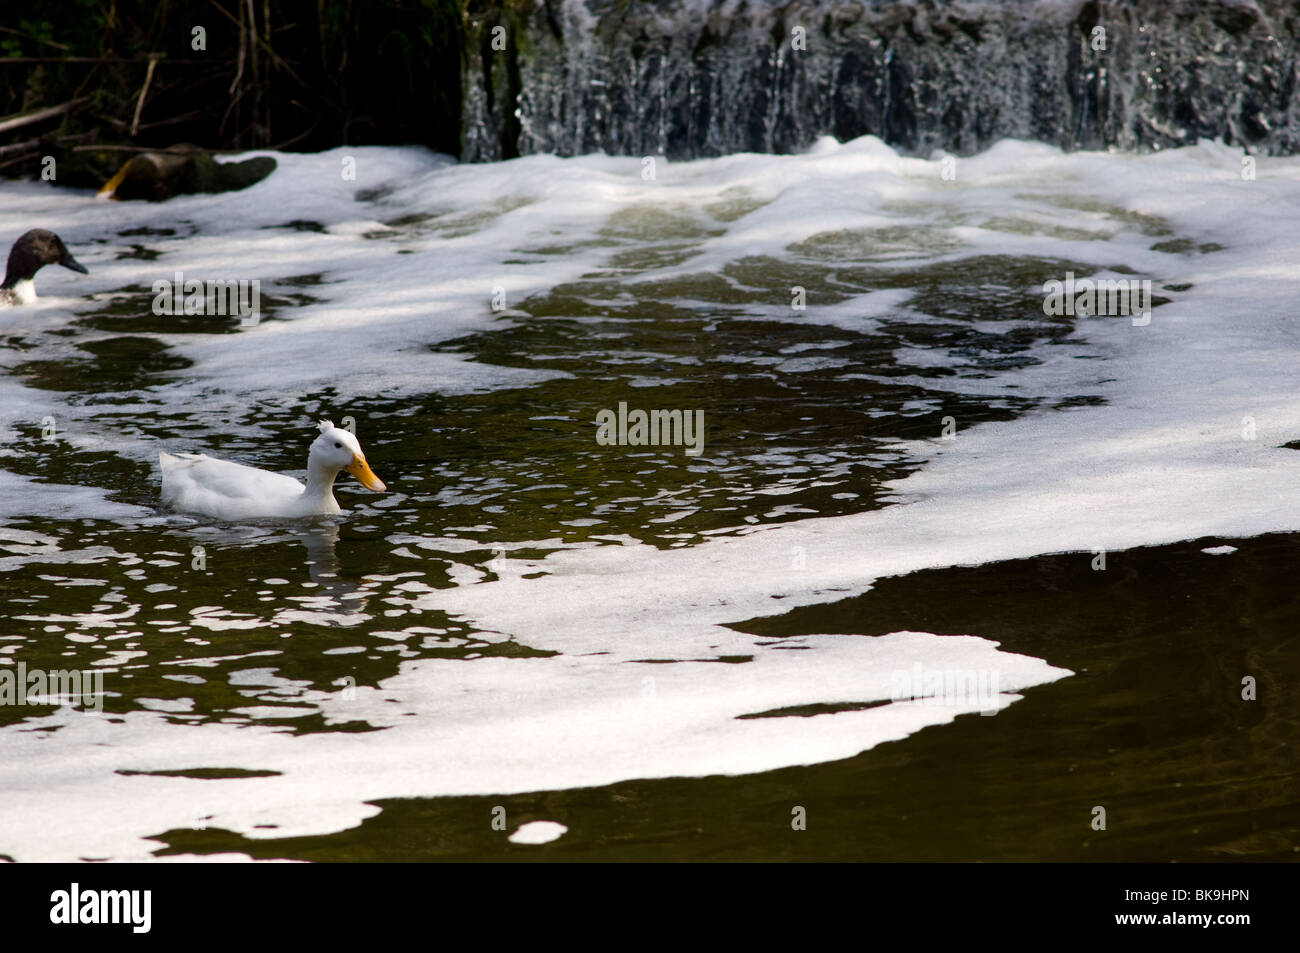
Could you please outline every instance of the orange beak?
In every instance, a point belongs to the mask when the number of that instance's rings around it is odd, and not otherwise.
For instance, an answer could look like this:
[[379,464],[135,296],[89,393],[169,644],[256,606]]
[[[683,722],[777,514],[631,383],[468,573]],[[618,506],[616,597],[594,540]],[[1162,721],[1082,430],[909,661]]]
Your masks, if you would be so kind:
[[358,454],[353,456],[353,462],[345,469],[352,475],[364,486],[368,489],[375,492],[386,492],[386,486],[371,469],[363,455]]
[[129,162],[122,166],[120,170],[99,190],[96,197],[102,199],[110,199],[115,197],[115,193],[117,189],[123,182],[127,175]]

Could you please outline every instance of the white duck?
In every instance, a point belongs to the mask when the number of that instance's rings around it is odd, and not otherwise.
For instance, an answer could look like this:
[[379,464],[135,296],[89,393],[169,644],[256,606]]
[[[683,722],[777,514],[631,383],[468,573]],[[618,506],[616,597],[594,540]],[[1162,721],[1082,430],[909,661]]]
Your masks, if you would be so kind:
[[295,518],[336,514],[342,511],[333,494],[333,483],[339,472],[346,469],[371,491],[384,492],[387,486],[371,471],[355,435],[322,420],[319,425],[321,433],[310,447],[306,485],[288,476],[198,454],[161,452],[159,456],[162,479],[162,503],[175,509],[202,514],[222,520],[261,518]]

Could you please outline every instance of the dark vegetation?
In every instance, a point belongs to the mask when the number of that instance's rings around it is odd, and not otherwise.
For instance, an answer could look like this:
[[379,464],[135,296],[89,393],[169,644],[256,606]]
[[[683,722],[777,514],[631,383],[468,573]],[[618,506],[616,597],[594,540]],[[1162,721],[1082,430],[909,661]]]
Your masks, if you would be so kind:
[[469,8],[488,6],[457,0],[62,0],[58,4],[0,1],[0,175],[39,177],[44,156],[55,157],[59,183],[97,187],[136,150],[191,143],[212,151],[266,148],[314,151],[341,145],[412,143],[455,154],[460,152],[461,73]]
[[[587,16],[566,16],[555,0],[0,0],[0,175],[39,176],[45,156],[56,159],[59,183],[100,185],[135,151],[188,144],[210,151],[268,148],[317,151],[342,145],[419,144],[477,162],[534,154],[664,155],[685,159],[745,152],[799,153],[827,134],[844,141],[870,133],[909,155],[976,154],[1005,138],[1032,139],[1067,150],[1111,148],[1142,153],[1216,138],[1254,155],[1291,155],[1300,151],[1300,9],[1293,0],[1227,4],[1219,0],[1074,0],[1061,4],[822,0],[812,3],[709,4],[707,12],[691,0],[586,0]],[[806,51],[793,54],[795,28],[806,29]]]

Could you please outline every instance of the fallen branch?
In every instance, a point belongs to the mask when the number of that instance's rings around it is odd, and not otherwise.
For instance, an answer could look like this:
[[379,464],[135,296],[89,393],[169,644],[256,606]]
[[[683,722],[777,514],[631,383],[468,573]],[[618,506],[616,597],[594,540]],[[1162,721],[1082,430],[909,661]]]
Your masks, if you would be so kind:
[[39,37],[29,33],[15,29],[4,27],[0,27],[0,32],[6,33],[22,37],[26,39],[32,40],[43,45],[66,51],[71,48],[69,46]]
[[[192,147],[173,147],[161,148],[144,146],[122,145],[109,145],[93,144],[89,145],[74,146],[71,151],[76,152],[117,152],[150,153],[174,155],[191,155],[195,152]],[[232,154],[248,150],[216,149],[206,149],[202,151],[214,154]]]
[[[148,57],[144,56],[130,57],[88,57],[65,56],[61,57],[0,57],[0,66],[51,63],[123,64],[144,62]],[[211,64],[211,60],[191,59],[169,59],[169,63],[191,65]]]
[[62,104],[22,116],[14,117],[0,122],[0,133],[4,133],[14,129],[37,123],[71,111],[87,101],[90,97],[82,97]]
[[34,151],[40,148],[42,140],[38,139],[27,140],[27,141],[0,146],[0,158],[12,153]]
[[165,154],[189,154],[190,150],[174,148],[157,148],[145,146],[123,145],[105,145],[93,144],[73,147],[72,152],[101,151],[132,152],[138,153],[151,152]]
[[[0,147],[0,169],[20,163],[30,161],[33,153],[37,153],[45,144],[43,140],[29,140],[29,141]],[[59,146],[67,142],[88,138],[96,134],[92,132],[59,137]]]

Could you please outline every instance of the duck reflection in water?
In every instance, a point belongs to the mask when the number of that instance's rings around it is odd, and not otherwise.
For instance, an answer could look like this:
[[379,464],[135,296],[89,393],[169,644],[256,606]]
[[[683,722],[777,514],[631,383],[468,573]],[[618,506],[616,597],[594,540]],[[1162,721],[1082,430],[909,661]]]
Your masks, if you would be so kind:
[[197,526],[179,531],[191,541],[186,548],[198,558],[210,559],[217,548],[248,548],[254,546],[281,544],[291,540],[301,543],[306,551],[302,564],[306,570],[305,577],[316,585],[300,591],[302,595],[316,598],[325,597],[334,603],[333,608],[347,614],[364,613],[369,601],[370,587],[363,579],[345,577],[341,574],[342,566],[337,550],[339,535],[339,522],[327,518],[289,527],[267,527],[248,525],[232,527]]

